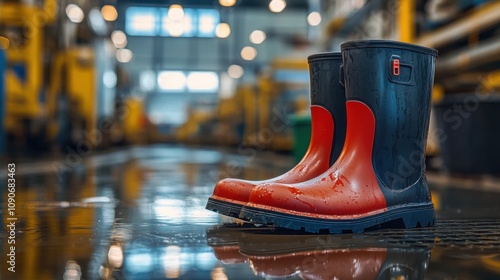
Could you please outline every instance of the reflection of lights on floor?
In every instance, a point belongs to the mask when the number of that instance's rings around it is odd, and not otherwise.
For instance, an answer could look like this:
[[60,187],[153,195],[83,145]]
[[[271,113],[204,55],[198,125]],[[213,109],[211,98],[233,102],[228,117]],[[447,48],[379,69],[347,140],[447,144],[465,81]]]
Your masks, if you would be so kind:
[[165,255],[163,261],[165,274],[166,278],[178,278],[180,275],[180,264],[181,266],[180,257],[181,249],[180,247],[171,245],[172,246],[167,246]]
[[110,275],[110,269],[101,265],[99,269],[99,275],[101,278],[102,279],[108,279]]
[[203,270],[209,270],[213,267],[217,260],[214,255],[213,252],[199,252],[201,253],[196,253],[196,258],[197,268]]
[[205,211],[204,205],[201,201],[186,199],[187,200],[173,199],[159,198],[154,201],[153,205],[154,213],[157,219],[166,221],[166,222],[178,224],[187,223],[199,223],[218,222],[219,216],[216,212]]
[[126,263],[127,270],[128,270],[135,273],[143,273],[152,271],[153,267],[153,258],[150,253],[145,252],[143,253],[135,253],[128,255],[127,254]]
[[63,278],[65,280],[80,280],[82,275],[80,266],[74,261],[68,261],[66,265],[66,269],[64,273]]
[[109,250],[108,253],[108,260],[110,265],[114,268],[119,268],[122,266],[123,262],[123,251],[121,247],[117,245],[111,245]]
[[211,279],[214,280],[228,280],[228,279],[227,275],[226,275],[223,267],[214,267],[211,273]]
[[168,222],[172,222],[177,223],[182,222],[182,218],[185,214],[184,213],[184,203],[182,200],[172,199],[162,199],[164,198],[155,200],[154,205],[154,210],[155,214],[158,219],[167,220]]
[[195,268],[198,270],[209,271],[214,267],[217,262],[217,260],[212,251],[198,251],[199,248],[181,247],[174,245],[170,245],[165,248],[165,253],[161,258],[163,265],[165,276],[167,278],[179,278],[185,271],[189,271]]

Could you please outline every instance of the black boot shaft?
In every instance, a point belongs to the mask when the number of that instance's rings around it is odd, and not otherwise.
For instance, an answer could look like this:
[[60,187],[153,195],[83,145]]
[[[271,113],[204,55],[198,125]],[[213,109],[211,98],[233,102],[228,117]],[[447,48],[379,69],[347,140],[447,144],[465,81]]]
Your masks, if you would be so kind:
[[330,167],[340,155],[344,143],[346,130],[346,113],[345,102],[346,102],[344,86],[342,81],[343,77],[342,56],[340,52],[330,52],[328,53],[321,53],[312,55],[308,57],[310,77],[310,91],[311,105],[318,105],[323,107],[329,111],[333,118],[334,122],[334,137],[330,160]]
[[[345,76],[346,100],[358,100],[370,107],[376,120],[372,159],[374,170],[380,185],[392,190],[401,190],[425,180],[424,174],[425,164],[425,150],[430,110],[431,95],[437,51],[424,47],[393,41],[373,40],[369,41],[354,41],[342,44],[342,48]],[[417,195],[427,195],[423,193]]]

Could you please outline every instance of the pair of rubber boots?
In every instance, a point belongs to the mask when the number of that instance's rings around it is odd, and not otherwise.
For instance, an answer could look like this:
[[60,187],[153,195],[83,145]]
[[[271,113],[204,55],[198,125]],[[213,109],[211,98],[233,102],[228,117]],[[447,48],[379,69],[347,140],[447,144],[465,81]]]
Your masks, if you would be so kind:
[[[216,258],[224,264],[239,264],[248,263],[255,275],[267,278],[277,278],[281,279],[298,275],[302,279],[412,279],[423,279],[430,260],[430,249],[421,246],[415,247],[401,246],[396,243],[390,244],[378,235],[358,237],[350,235],[307,235],[297,234],[289,235],[279,232],[262,230],[262,227],[238,227],[229,225],[208,228],[206,232],[207,244],[211,247]],[[424,235],[419,233],[417,238],[425,239]]]
[[437,51],[420,46],[392,41],[378,40],[349,41],[341,45],[342,53],[320,53],[308,57],[311,79],[311,106],[312,134],[308,150],[301,161],[290,171],[278,177],[263,181],[250,181],[234,179],[225,179],[218,182],[206,206],[209,210],[257,224],[267,224],[290,229],[304,230],[308,232],[357,233],[382,227],[401,227],[408,228],[433,225],[435,221],[434,209],[425,175],[425,150],[430,111],[430,105]]

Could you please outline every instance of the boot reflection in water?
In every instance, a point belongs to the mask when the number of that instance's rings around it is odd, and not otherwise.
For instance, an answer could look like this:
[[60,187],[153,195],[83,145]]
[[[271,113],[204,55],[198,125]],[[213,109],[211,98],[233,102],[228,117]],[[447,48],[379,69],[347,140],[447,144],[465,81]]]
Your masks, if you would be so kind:
[[430,255],[428,249],[406,249],[384,248],[365,248],[363,249],[344,249],[326,250],[308,251],[283,255],[254,256],[248,255],[249,264],[255,274],[264,277],[285,277],[297,274],[303,279],[364,279],[424,279],[424,275],[429,261]]
[[240,218],[259,224],[272,224],[277,227],[317,232],[341,233],[346,232],[361,232],[382,227],[403,227],[408,228],[433,225],[435,221],[434,209],[425,175],[425,146],[429,120],[431,95],[437,50],[394,41],[369,40],[348,42],[341,45],[345,78],[347,125],[345,144],[337,161],[323,174],[313,179],[300,183],[264,183],[252,189],[247,203],[240,212]]
[[251,191],[259,184],[270,183],[298,183],[314,178],[327,170],[335,162],[341,151],[345,140],[346,118],[345,97],[344,88],[340,80],[342,76],[342,58],[340,52],[314,54],[308,58],[310,74],[311,121],[312,119],[311,137],[308,150],[302,159],[293,169],[278,177],[262,181],[252,181],[229,178],[219,181],[216,185],[212,195],[208,201],[206,209],[225,215],[238,218],[242,206],[246,204]]

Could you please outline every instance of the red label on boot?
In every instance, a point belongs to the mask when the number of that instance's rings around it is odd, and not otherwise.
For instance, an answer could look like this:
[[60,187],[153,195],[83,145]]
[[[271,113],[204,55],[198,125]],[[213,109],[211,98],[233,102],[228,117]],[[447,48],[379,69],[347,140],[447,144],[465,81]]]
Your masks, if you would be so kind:
[[400,75],[400,63],[399,59],[395,59],[393,60],[392,69],[393,75],[398,76]]

